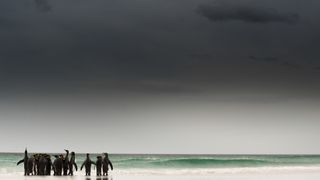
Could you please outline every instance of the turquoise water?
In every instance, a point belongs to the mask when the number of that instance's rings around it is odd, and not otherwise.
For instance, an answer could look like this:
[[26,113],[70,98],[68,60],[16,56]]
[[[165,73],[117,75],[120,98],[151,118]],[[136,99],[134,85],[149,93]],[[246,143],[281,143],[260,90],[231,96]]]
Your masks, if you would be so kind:
[[[173,170],[177,171],[182,170],[192,170],[196,171],[199,170],[199,172],[203,169],[221,169],[244,168],[280,167],[320,167],[320,155],[159,155],[143,154],[139,155],[125,154],[110,154],[110,158],[114,166],[115,170],[122,172],[132,172],[144,170],[143,172],[147,172],[147,170],[153,170],[153,172],[164,170]],[[23,170],[23,165],[16,166],[16,163],[24,157],[23,153],[2,153],[0,156],[0,174],[21,173]],[[76,161],[79,168],[85,157],[85,154],[76,154]],[[98,154],[91,154],[91,159],[95,161]]]

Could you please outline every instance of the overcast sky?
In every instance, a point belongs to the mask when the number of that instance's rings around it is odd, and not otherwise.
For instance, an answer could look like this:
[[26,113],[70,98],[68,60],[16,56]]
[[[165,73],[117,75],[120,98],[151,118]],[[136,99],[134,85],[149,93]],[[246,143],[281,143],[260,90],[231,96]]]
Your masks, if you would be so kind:
[[31,151],[60,152],[65,148],[80,152],[143,153],[320,153],[320,144],[318,140],[320,136],[320,20],[320,0],[136,0],[0,0],[0,139],[1,143],[0,152],[21,152],[26,146]]

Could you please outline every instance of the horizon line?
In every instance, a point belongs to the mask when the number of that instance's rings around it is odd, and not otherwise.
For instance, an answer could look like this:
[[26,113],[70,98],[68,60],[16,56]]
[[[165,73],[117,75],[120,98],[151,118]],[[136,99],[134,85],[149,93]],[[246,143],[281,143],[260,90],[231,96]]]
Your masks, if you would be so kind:
[[[106,152],[110,155],[311,155],[320,155],[320,153],[277,153],[279,154],[273,153],[232,153],[191,153],[193,154],[189,153],[112,153]],[[44,153],[53,154],[61,154],[61,152],[28,152],[28,154]],[[25,151],[17,152],[4,152],[0,151],[0,154],[23,154],[24,152]],[[94,154],[102,154],[105,152],[96,153],[98,152],[76,152],[76,154],[87,154],[85,153]],[[63,153],[65,153],[64,151]]]

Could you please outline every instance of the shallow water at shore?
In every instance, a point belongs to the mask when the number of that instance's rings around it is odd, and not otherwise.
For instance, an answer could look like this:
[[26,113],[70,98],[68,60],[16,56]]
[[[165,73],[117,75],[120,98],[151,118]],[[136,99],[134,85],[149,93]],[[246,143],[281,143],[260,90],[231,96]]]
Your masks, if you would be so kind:
[[288,173],[282,174],[235,174],[221,175],[199,176],[154,176],[150,175],[126,176],[120,176],[98,177],[93,176],[89,177],[82,176],[64,177],[52,177],[54,176],[46,177],[28,177],[13,175],[5,176],[0,174],[0,179],[15,180],[31,180],[35,179],[58,180],[165,180],[163,179],[170,180],[213,180],[211,179],[218,180],[271,180],[269,179],[276,180],[320,180],[320,172],[316,173],[300,173],[286,174]]
[[[145,154],[110,154],[110,158],[114,166],[114,171],[110,171],[110,175],[115,177],[122,176],[164,176],[201,176],[237,174],[253,174],[288,173],[313,173],[320,172],[320,155],[167,155]],[[16,163],[25,156],[21,153],[0,153],[0,175],[23,176],[23,165],[16,166]],[[84,160],[85,156],[84,154],[76,154],[76,159],[79,168]],[[78,171],[74,173],[78,177],[82,177],[85,171]],[[97,154],[91,154],[91,159],[95,161]],[[92,175],[95,175],[95,167],[92,167]],[[71,179],[75,177],[54,177],[57,178],[67,178]],[[33,154],[29,152],[29,156]]]

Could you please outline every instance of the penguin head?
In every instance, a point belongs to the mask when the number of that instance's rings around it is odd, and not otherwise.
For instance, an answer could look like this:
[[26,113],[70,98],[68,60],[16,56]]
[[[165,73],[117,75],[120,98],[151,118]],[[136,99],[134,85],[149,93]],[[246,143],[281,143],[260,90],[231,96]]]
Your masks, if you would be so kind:
[[59,158],[64,159],[64,157],[61,153],[59,156]]

